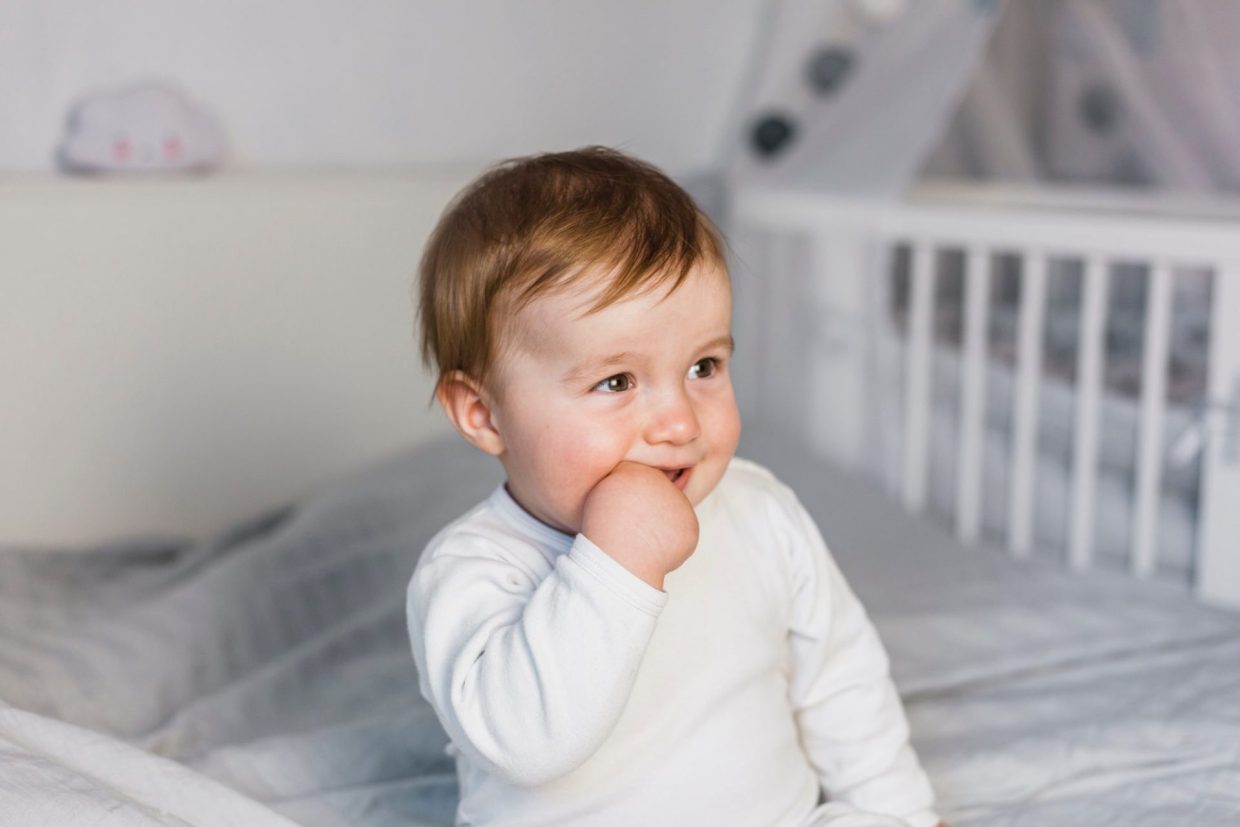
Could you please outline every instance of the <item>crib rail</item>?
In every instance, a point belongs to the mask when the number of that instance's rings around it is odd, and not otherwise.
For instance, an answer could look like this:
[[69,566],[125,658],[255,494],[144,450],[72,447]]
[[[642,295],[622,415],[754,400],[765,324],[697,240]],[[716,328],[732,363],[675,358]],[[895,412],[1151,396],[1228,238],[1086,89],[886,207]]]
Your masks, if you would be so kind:
[[[1094,567],[1100,429],[1104,390],[1108,296],[1115,267],[1136,264],[1146,272],[1132,516],[1127,566],[1136,577],[1151,577],[1159,567],[1159,498],[1169,450],[1165,437],[1170,332],[1176,279],[1189,270],[1211,274],[1211,318],[1206,392],[1198,407],[1201,415],[1186,438],[1200,445],[1200,494],[1190,578],[1199,596],[1211,602],[1240,606],[1240,330],[1240,214],[1197,217],[1035,203],[974,205],[955,199],[862,202],[788,191],[746,189],[735,193],[728,227],[739,259],[736,273],[738,341],[765,343],[739,370],[753,379],[751,414],[806,428],[806,438],[840,462],[879,473],[865,453],[886,401],[874,393],[870,373],[882,358],[882,337],[893,335],[885,309],[893,258],[907,250],[909,284],[903,347],[902,435],[895,490],[912,512],[927,509],[935,297],[939,257],[947,250],[963,257],[963,297],[953,519],[957,535],[968,544],[980,541],[989,324],[996,255],[1018,261],[1019,281],[1004,543],[1013,556],[1029,556],[1035,544],[1033,528],[1048,269],[1053,262],[1072,262],[1081,269],[1081,294],[1075,370],[1069,512],[1064,515],[1063,557],[1073,569]],[[839,392],[812,391],[796,404],[787,397],[798,392],[785,369],[797,359],[811,359],[814,373]],[[805,410],[808,416],[786,416],[788,409]]]

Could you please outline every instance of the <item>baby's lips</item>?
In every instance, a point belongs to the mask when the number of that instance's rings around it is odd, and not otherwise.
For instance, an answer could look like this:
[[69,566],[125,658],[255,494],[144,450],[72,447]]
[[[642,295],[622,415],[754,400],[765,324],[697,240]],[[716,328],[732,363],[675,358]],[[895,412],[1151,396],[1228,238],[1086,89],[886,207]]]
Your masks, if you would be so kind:
[[659,469],[678,490],[684,491],[687,484],[690,473],[694,466],[690,465],[672,469],[662,468]]

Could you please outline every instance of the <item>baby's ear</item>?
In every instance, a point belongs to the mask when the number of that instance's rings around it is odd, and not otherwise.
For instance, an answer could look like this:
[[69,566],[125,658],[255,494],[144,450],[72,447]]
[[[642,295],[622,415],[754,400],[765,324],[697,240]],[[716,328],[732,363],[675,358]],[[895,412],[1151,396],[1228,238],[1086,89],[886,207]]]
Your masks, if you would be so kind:
[[491,397],[479,383],[459,370],[445,374],[437,387],[436,396],[449,419],[461,435],[473,445],[486,453],[496,456],[500,455],[504,448],[502,438],[492,422],[491,409]]

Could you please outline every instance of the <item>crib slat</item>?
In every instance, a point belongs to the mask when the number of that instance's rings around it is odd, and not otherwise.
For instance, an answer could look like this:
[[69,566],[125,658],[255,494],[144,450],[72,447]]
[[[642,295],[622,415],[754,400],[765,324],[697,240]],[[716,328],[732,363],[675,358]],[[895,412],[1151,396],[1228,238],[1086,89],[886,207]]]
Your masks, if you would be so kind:
[[1027,557],[1032,549],[1033,484],[1035,465],[1040,385],[1042,366],[1042,340],[1047,284],[1047,258],[1041,252],[1032,252],[1025,256],[1021,277],[1018,335],[1018,362],[1015,392],[1010,491],[1008,515],[1008,548],[1014,557]]
[[864,405],[861,410],[864,438],[863,465],[888,493],[894,495],[899,489],[899,467],[891,461],[894,454],[889,449],[895,441],[884,425],[884,414],[898,407],[898,392],[892,392],[887,383],[877,378],[898,375],[898,365],[892,357],[900,352],[892,343],[898,342],[889,313],[892,303],[892,276],[897,258],[898,242],[876,235],[872,240],[868,272],[871,276],[864,281],[864,318],[862,334],[866,375]]
[[766,258],[766,270],[763,281],[765,314],[762,327],[763,367],[758,378],[759,397],[763,400],[759,413],[768,421],[783,424],[782,420],[787,410],[785,384],[788,380],[788,371],[784,367],[792,356],[789,339],[792,326],[792,305],[797,299],[791,279],[791,270],[795,238],[790,232],[773,232],[768,235]]
[[961,541],[972,543],[978,539],[980,526],[980,493],[983,436],[985,431],[986,371],[985,361],[989,315],[990,272],[988,266],[988,252],[981,247],[968,250],[966,262],[966,289],[964,355],[961,395],[961,428],[959,448],[956,501],[956,532]]
[[1131,567],[1136,576],[1147,577],[1153,572],[1156,560],[1159,504],[1163,467],[1163,439],[1166,404],[1165,399],[1172,298],[1172,270],[1166,262],[1156,262],[1151,269],[1148,282],[1144,336],[1136,486]]
[[732,364],[733,375],[738,387],[749,391],[736,394],[743,419],[757,419],[763,414],[762,395],[758,390],[766,364],[764,348],[768,292],[763,288],[768,270],[769,231],[753,225],[742,225],[733,230],[729,259],[733,280],[733,332],[737,345]]
[[913,248],[905,385],[903,493],[904,504],[910,511],[921,511],[925,506],[930,405],[931,333],[935,275],[934,266],[934,247],[927,241],[918,241]]
[[1072,518],[1068,557],[1069,564],[1076,569],[1086,569],[1092,561],[1094,533],[1094,506],[1097,478],[1098,444],[1098,426],[1103,375],[1102,370],[1103,347],[1105,340],[1106,311],[1109,271],[1106,261],[1098,257],[1087,259],[1082,288],[1082,302],[1076,384],[1076,402],[1073,445]]
[[1240,263],[1229,261],[1220,264],[1214,272],[1208,362],[1207,401],[1210,405],[1211,434],[1206,443],[1202,464],[1200,516],[1197,555],[1196,591],[1204,601],[1240,610],[1240,508],[1236,507],[1240,500],[1240,327],[1234,323],[1240,316]]
[[808,289],[802,284],[800,294],[811,300],[789,308],[800,323],[795,334],[802,347],[810,346],[809,361],[822,378],[815,382],[798,382],[815,426],[806,434],[811,445],[844,468],[859,469],[865,462],[867,412],[876,407],[870,404],[869,392],[875,384],[866,368],[866,339],[873,328],[868,327],[867,285],[883,281],[886,272],[874,258],[878,249],[870,236],[828,231],[804,239],[801,272],[810,274]]

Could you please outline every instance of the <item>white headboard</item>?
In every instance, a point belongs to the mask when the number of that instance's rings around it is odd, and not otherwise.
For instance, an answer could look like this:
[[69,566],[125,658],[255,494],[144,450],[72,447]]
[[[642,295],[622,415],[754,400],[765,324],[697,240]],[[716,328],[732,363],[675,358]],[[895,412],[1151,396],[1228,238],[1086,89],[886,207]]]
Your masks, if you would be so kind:
[[274,173],[146,180],[21,178],[0,183],[0,355],[0,546],[82,545],[141,534],[208,534],[264,508],[289,501],[319,482],[446,431],[446,420],[427,403],[432,387],[417,358],[411,286],[422,244],[447,201],[481,167],[355,173]]

